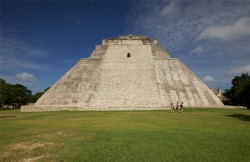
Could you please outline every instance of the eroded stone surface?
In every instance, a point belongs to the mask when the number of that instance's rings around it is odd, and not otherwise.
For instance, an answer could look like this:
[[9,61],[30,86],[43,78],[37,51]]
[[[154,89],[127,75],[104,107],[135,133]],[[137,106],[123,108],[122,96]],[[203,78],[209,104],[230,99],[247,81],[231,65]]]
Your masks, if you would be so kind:
[[163,46],[159,45],[156,39],[152,41],[148,38],[144,36],[127,35],[103,40],[103,45],[97,45],[95,50],[92,53],[89,58],[82,59],[48,90],[37,102],[34,106],[30,106],[22,107],[21,111],[48,111],[71,110],[139,110],[162,109],[169,108],[171,103],[184,102],[184,106],[223,106],[222,102],[218,98],[198,77],[179,60],[171,57],[166,51]]

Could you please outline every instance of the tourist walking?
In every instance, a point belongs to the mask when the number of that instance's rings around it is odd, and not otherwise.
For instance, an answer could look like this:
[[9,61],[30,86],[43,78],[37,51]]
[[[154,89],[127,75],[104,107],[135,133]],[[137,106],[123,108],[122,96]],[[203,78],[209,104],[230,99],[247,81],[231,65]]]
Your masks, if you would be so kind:
[[172,102],[171,105],[171,112],[175,112],[174,104]]
[[184,108],[183,106],[183,102],[181,102],[180,107],[180,112],[183,112]]
[[176,107],[176,111],[180,110],[179,109],[179,103],[177,101]]

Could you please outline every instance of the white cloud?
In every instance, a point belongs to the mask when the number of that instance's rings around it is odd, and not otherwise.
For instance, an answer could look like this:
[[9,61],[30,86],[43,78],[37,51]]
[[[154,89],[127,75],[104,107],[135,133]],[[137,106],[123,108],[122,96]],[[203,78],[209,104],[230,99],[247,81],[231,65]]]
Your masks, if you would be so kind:
[[[215,78],[221,78],[215,80],[212,84],[215,86],[230,85],[231,79],[227,73],[234,67],[239,67],[242,65],[248,65],[250,61],[250,38],[248,32],[250,28],[249,24],[250,12],[250,0],[234,0],[230,1],[222,0],[211,0],[207,1],[203,0],[183,0],[171,1],[159,0],[149,1],[141,0],[133,3],[134,5],[130,13],[127,17],[128,22],[127,33],[132,33],[149,36],[151,38],[159,38],[159,44],[164,45],[169,52],[170,56],[179,58],[195,73],[202,78],[208,74],[209,74]],[[197,39],[199,35],[209,29],[211,27],[216,27],[221,30],[220,31],[221,36],[210,38]],[[224,31],[218,27],[229,28],[228,30],[233,32]],[[226,42],[220,40],[231,40]],[[170,3],[174,3],[172,5],[173,10]],[[198,55],[200,57],[194,57]]]
[[39,63],[33,60],[37,58],[42,58],[47,56],[51,53],[46,50],[36,47],[30,43],[27,42],[20,39],[14,38],[10,38],[5,36],[1,36],[0,39],[0,66],[4,69],[25,68],[37,70],[41,70],[46,69],[47,65]]
[[81,18],[67,15],[66,14],[65,18],[70,21],[78,25],[83,23],[84,22],[82,18],[81,20]]
[[229,71],[229,74],[232,74],[237,75],[235,74],[249,73],[250,75],[250,65],[246,65],[246,66],[238,68],[232,69],[233,70]]
[[214,82],[215,80],[215,78],[209,75],[206,76],[202,79],[206,82]]
[[[204,31],[210,27],[216,27],[220,26],[224,27],[232,25],[230,26],[238,32],[229,36],[228,35],[228,39],[237,37],[246,32],[246,28],[248,24],[248,20],[250,16],[250,2],[245,0],[240,0],[231,2],[227,2],[215,0],[207,1],[194,0],[190,1],[181,0],[175,1],[171,0],[170,2],[168,1],[155,0],[153,1],[139,1],[138,3],[134,2],[135,6],[128,17],[128,33],[135,33],[144,35],[144,34],[154,38],[154,37],[158,37],[160,42],[163,41],[165,42],[167,46],[169,51],[177,51],[183,49],[183,47],[190,45],[194,45],[191,43],[197,43],[197,37]],[[164,12],[169,13],[165,17]],[[175,12],[171,14],[171,12]]]
[[37,47],[36,47],[30,43],[26,42],[26,41],[15,38],[10,38],[2,36],[1,35],[0,40],[1,54],[5,55],[9,55],[9,54],[13,55],[13,52],[20,54],[29,56],[34,57],[43,57],[49,55],[49,52],[45,50],[41,49]]
[[34,74],[26,73],[28,72],[22,72],[24,73],[20,73],[16,75],[16,78],[22,81],[33,82],[35,82],[37,78],[36,77]]
[[192,54],[196,54],[198,56],[204,53],[205,51],[205,50],[202,46],[198,46],[189,52]]
[[[183,53],[181,50],[187,46],[194,46],[193,43],[197,44],[197,37],[204,31],[210,27],[215,26],[222,26],[233,25],[237,24],[236,27],[237,31],[245,31],[247,22],[245,18],[238,22],[239,18],[249,17],[250,9],[250,3],[245,0],[240,0],[231,2],[227,2],[215,0],[207,1],[194,0],[190,1],[180,0],[175,1],[171,0],[172,1],[153,0],[155,1],[144,1],[134,2],[134,7],[127,19],[129,27],[128,28],[128,33],[134,33],[143,35],[147,35],[151,37],[158,37],[160,42],[166,43],[167,48],[173,55],[172,51],[179,53]],[[235,37],[241,34],[231,34]],[[207,43],[203,41],[202,43]],[[242,29],[238,28],[242,27]],[[227,38],[230,39],[231,37]]]
[[232,25],[218,26],[213,26],[206,28],[202,31],[198,37],[198,39],[202,40],[203,39],[217,39],[225,41],[236,40],[241,38],[242,37],[249,36],[250,34],[250,18],[248,17],[243,17],[233,24]]
[[7,58],[6,56],[6,58],[2,56],[0,56],[0,67],[3,69],[7,69],[24,68],[36,70],[43,70],[47,69],[47,65],[38,63],[32,62],[28,60],[24,60],[20,58],[20,59],[15,57],[15,56],[10,57],[12,58]]
[[176,9],[177,11],[177,7],[176,2],[175,0],[171,0],[168,5],[167,5],[161,10],[161,14],[164,16],[169,16],[167,15],[172,14]]

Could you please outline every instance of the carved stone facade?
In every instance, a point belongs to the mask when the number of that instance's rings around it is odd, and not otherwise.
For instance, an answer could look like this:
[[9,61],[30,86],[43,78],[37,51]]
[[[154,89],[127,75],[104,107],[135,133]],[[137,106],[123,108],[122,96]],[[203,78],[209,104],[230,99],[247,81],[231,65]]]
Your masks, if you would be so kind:
[[227,100],[225,97],[224,95],[223,97],[222,90],[221,88],[215,89],[211,87],[212,88],[210,88],[213,92],[222,102],[226,102]]
[[116,38],[104,39],[101,45],[97,45],[95,49],[92,53],[89,58],[82,59],[59,80],[38,100],[34,106],[26,106],[22,107],[21,111],[48,111],[71,110],[126,110],[145,110],[166,109],[170,108],[171,103],[183,102],[185,106],[214,107],[222,107],[223,105],[219,98],[189,69],[178,59],[170,57],[170,56],[162,45],[158,45],[158,39],[151,40],[144,36],[128,35],[126,36],[120,36]]

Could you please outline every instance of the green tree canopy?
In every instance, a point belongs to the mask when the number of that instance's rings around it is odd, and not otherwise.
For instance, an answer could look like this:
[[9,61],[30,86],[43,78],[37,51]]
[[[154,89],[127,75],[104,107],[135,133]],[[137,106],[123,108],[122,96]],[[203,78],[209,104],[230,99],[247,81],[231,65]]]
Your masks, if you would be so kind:
[[0,109],[9,109],[20,108],[20,106],[28,103],[29,99],[32,95],[32,94],[31,90],[29,90],[24,86],[20,84],[17,84],[13,85],[8,83],[7,84],[5,80],[1,79],[0,80]]
[[229,98],[234,105],[238,105],[250,107],[250,77],[247,72],[246,74],[242,74],[241,76],[235,76],[235,77],[232,81],[232,86],[230,90],[226,89],[224,95],[228,98]]

